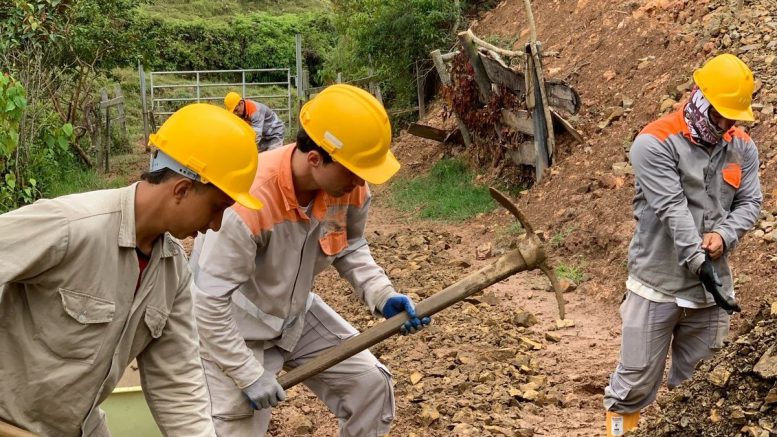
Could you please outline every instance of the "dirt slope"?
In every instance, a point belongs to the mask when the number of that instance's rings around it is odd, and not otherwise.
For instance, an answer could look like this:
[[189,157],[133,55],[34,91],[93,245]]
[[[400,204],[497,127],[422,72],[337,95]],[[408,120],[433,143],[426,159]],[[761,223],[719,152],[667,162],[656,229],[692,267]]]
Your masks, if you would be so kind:
[[[748,1],[743,12],[732,11],[732,1],[556,1],[534,3],[539,37],[547,50],[559,51],[559,57],[546,60],[546,68],[552,76],[566,79],[579,90],[584,104],[578,123],[588,142],[587,147],[573,146],[561,151],[561,159],[549,178],[521,199],[528,213],[552,235],[569,234],[557,255],[567,257],[584,256],[592,295],[615,299],[621,294],[626,272],[624,261],[633,224],[630,208],[634,177],[614,169],[612,165],[626,160],[631,140],[646,123],[677,106],[687,95],[692,71],[710,56],[727,51],[740,55],[753,69],[758,80],[755,104],[758,121],[748,128],[761,153],[762,165],[761,177],[765,199],[764,211],[774,211],[777,207],[774,195],[777,179],[771,168],[774,163],[776,141],[771,133],[777,121],[773,107],[777,100],[777,64],[774,57],[777,35],[777,3],[772,0]],[[769,290],[764,280],[774,272],[774,264],[763,259],[772,242],[747,236],[733,257],[734,272],[738,278],[738,290],[747,310],[745,316],[751,316]],[[502,40],[517,40],[514,47],[520,47],[528,36],[523,1],[509,0],[502,3],[475,23],[474,30],[481,36],[499,35]],[[622,113],[604,128],[599,125],[614,113]]]
[[[759,309],[776,299],[770,280],[777,271],[773,253],[777,234],[774,162],[777,89],[774,52],[777,47],[777,5],[774,0],[749,0],[742,11],[733,11],[731,1],[686,1],[552,0],[533,2],[538,33],[546,51],[559,51],[559,57],[546,59],[546,73],[574,84],[585,104],[575,122],[588,141],[585,146],[562,145],[558,162],[547,179],[518,199],[523,210],[547,238],[554,261],[582,267],[588,280],[566,298],[574,327],[555,331],[556,308],[551,295],[542,290],[545,279],[533,273],[523,274],[495,286],[484,295],[440,315],[431,329],[415,337],[391,339],[372,350],[394,370],[398,414],[392,436],[496,435],[598,435],[603,432],[602,391],[617,358],[620,323],[616,307],[626,278],[626,250],[634,225],[630,207],[634,181],[624,164],[632,139],[646,123],[679,106],[689,91],[691,72],[709,57],[728,50],[741,56],[752,67],[759,81],[755,100],[758,122],[747,127],[761,152],[765,215],[759,231],[744,238],[732,259],[738,295],[746,311],[734,321],[748,335],[702,367],[694,380],[647,411],[644,435],[731,435],[741,431],[754,435],[769,435],[774,396],[771,379],[753,376],[753,368],[775,338],[773,318],[755,319]],[[496,241],[511,219],[500,211],[459,225],[417,221],[394,211],[378,189],[369,235],[377,258],[401,290],[422,298],[478,267],[483,261],[473,261],[475,248],[484,241]],[[303,389],[294,389],[291,401],[279,408],[272,425],[272,435],[336,435],[336,420]],[[509,42],[519,49],[528,36],[523,0],[506,0],[472,24],[479,37]],[[349,293],[349,287],[329,271],[319,281],[316,290],[358,328],[368,327],[373,319]],[[394,145],[407,174],[420,173],[449,151],[432,142],[401,134]],[[728,361],[731,375],[722,388],[711,381],[708,371]],[[538,323],[525,326],[525,310],[533,314]],[[443,125],[437,109],[427,122]],[[712,409],[725,421],[709,420]]]

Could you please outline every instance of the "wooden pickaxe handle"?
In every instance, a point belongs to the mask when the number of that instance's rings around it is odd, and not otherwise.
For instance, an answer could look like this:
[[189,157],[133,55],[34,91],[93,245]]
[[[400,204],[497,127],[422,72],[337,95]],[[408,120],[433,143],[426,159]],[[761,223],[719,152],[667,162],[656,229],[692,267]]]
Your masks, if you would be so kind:
[[[416,305],[416,312],[419,318],[432,315],[491,285],[522,271],[538,268],[545,260],[545,253],[539,239],[533,234],[527,234],[526,238],[520,242],[518,248],[506,253],[491,264],[471,274]],[[283,388],[287,389],[372,346],[399,332],[401,326],[409,320],[407,314],[402,312],[329,349],[302,365],[280,376],[277,381]]]
[[0,420],[0,437],[38,437],[37,435],[7,423]]

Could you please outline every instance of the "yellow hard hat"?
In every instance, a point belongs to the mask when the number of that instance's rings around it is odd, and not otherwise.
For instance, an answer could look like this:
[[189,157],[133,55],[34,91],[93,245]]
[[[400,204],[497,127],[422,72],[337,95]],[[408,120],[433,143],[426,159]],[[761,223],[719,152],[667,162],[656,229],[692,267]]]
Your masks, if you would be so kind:
[[752,96],[754,89],[754,79],[752,71],[744,62],[734,55],[730,54],[722,54],[711,59],[701,68],[696,70],[693,75],[694,81],[705,97],[717,111],[724,117],[731,120],[748,121],[754,121],[753,112],[751,106]]
[[176,162],[198,175],[201,182],[213,184],[237,202],[248,208],[259,210],[263,205],[260,200],[252,196],[249,192],[257,170],[258,158],[255,142],[255,132],[238,117],[223,109],[213,105],[201,103],[196,103],[185,106],[174,113],[161,125],[157,133],[150,135],[150,143],[162,151]]
[[233,112],[235,108],[243,98],[236,92],[229,92],[224,99],[224,103],[225,107],[229,112]]
[[392,136],[389,118],[383,106],[371,94],[360,88],[344,84],[337,84],[326,88],[302,107],[300,114],[300,124],[314,142],[329,153],[333,159],[364,180],[372,184],[382,184],[395,174],[401,166],[389,148]]

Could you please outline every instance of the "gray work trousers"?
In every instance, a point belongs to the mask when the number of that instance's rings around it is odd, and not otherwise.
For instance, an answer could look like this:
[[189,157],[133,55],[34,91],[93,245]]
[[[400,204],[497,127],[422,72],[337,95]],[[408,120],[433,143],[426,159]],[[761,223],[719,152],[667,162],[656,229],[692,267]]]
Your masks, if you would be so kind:
[[665,303],[653,302],[629,291],[620,308],[623,325],[619,364],[605,389],[604,406],[606,410],[624,414],[638,412],[654,401],[662,380],[668,352],[671,345],[671,366],[668,377],[668,387],[674,388],[690,377],[698,362],[712,355],[714,351],[721,348],[729,328],[729,315],[717,306],[700,309],[681,308],[675,302]]
[[[376,437],[388,434],[395,410],[392,382],[388,369],[366,350],[303,382],[321,399],[339,420],[341,437]],[[245,341],[268,372],[278,373],[282,368],[289,369],[296,367],[313,358],[323,351],[358,333],[353,327],[317,296],[305,316],[305,325],[302,336],[292,353],[275,347],[264,349],[264,342]],[[253,410],[247,398],[230,377],[221,371],[217,364],[207,359],[202,359],[211,400],[211,412],[218,437],[258,437],[264,435],[269,425],[272,409]]]

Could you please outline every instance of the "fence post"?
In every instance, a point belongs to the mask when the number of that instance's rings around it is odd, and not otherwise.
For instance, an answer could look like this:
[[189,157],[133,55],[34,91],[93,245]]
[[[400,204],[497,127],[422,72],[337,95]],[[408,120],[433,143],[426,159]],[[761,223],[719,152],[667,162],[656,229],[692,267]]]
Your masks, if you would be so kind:
[[297,98],[301,101],[304,95],[302,91],[302,53],[301,55],[302,47],[302,41],[301,34],[297,33],[295,36],[296,58],[296,78]]
[[197,103],[200,103],[200,75],[199,70],[196,74],[196,91]]
[[418,60],[416,60],[415,63],[416,83],[417,87],[418,111],[418,117],[420,121],[425,115],[425,81],[420,69]]
[[342,73],[338,71],[336,79],[336,83],[338,83],[338,84],[342,83]]
[[155,110],[154,89],[154,82],[153,78],[155,73],[152,71],[149,76],[150,80],[150,108],[148,113],[148,117],[151,130],[155,131],[157,130],[156,121],[154,115]]
[[306,68],[302,72],[302,79],[303,97],[305,101],[309,100],[310,97],[309,92],[309,72]]
[[108,112],[106,104],[108,99],[106,89],[100,89],[99,116],[97,125],[100,130],[99,135],[101,139],[97,152],[97,158],[98,168],[103,168],[105,156],[105,143],[107,143],[109,137],[105,136],[106,128],[105,122],[107,118],[106,114]]
[[142,116],[141,116],[143,124],[144,140],[145,151],[147,152],[151,151],[148,145],[149,136],[149,132],[147,114],[146,91],[145,73],[142,64],[138,61],[138,70],[140,81],[140,88],[142,104]]
[[[431,57],[442,82],[443,86],[450,87],[452,83],[451,79],[442,57],[440,50],[435,50],[431,53]],[[469,131],[459,115],[453,111],[460,131],[461,132],[463,141],[466,147],[471,146],[472,142]]]
[[98,161],[102,165],[103,171],[107,172],[109,168],[108,161],[109,163],[109,153],[111,145],[110,120],[110,112],[108,104],[108,96],[107,91],[103,88],[101,90],[100,117],[104,125],[104,140],[101,148],[98,152]]
[[118,120],[120,124],[124,138],[128,141],[128,132],[126,122],[124,102],[124,98],[123,93],[119,84],[115,84],[114,89],[115,95],[118,100],[117,104]]
[[242,98],[246,98],[246,83],[245,70],[242,70],[241,73],[242,79],[241,77],[242,83],[242,92],[241,96]]
[[292,116],[292,108],[291,87],[292,85],[291,80],[290,69],[287,69],[287,85],[288,107],[288,128],[290,131],[292,124],[291,125]]

